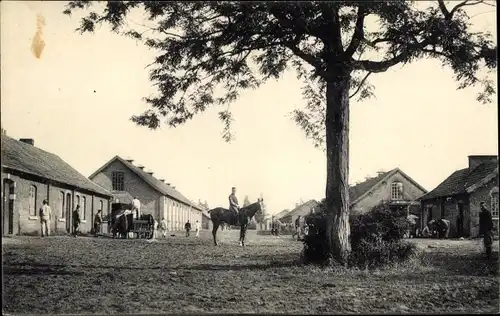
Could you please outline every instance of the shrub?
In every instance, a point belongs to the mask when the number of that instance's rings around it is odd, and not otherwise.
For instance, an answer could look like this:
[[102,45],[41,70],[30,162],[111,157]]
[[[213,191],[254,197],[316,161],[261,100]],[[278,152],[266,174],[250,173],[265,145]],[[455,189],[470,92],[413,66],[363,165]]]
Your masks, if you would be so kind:
[[[367,267],[374,267],[404,261],[414,255],[416,248],[414,244],[403,241],[403,237],[409,226],[405,210],[397,209],[390,209],[388,204],[382,204],[375,207],[367,214],[350,216],[350,222],[351,234],[350,239],[352,251],[349,260],[350,266]],[[309,233],[304,239],[304,248],[302,254],[302,261],[305,263],[321,263],[326,262],[327,256],[326,241],[326,209],[323,201],[318,208],[319,211],[306,217],[306,223],[310,226]]]

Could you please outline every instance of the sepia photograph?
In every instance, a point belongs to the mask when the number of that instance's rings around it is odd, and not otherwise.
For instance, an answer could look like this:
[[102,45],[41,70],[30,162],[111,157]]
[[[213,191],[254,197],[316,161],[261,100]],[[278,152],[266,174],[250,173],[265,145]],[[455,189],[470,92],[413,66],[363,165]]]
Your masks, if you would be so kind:
[[497,1],[490,0],[216,1],[10,1],[0,1],[1,131],[2,315],[43,315],[316,314],[500,314],[497,32]]

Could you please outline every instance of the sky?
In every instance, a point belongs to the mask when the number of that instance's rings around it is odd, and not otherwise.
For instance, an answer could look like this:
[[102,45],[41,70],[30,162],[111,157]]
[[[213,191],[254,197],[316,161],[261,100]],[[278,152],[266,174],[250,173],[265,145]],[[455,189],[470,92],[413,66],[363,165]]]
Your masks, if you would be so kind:
[[[154,92],[145,67],[155,55],[139,42],[114,34],[104,26],[94,34],[81,35],[74,31],[78,24],[79,13],[69,17],[62,14],[64,2],[1,1],[1,125],[12,138],[33,138],[37,147],[58,155],[87,177],[115,155],[130,158],[154,172],[155,177],[165,179],[191,200],[207,201],[210,207],[227,206],[231,187],[236,186],[239,199],[243,201],[245,194],[254,202],[262,193],[269,214],[293,208],[298,201],[324,198],[327,172],[325,154],[314,146],[290,117],[291,110],[304,106],[300,83],[293,72],[287,72],[281,79],[271,81],[256,90],[244,92],[231,108],[235,120],[232,131],[236,139],[226,144],[221,136],[223,125],[218,119],[219,106],[212,108],[182,126],[172,129],[165,126],[155,131],[136,126],[129,119],[132,115],[142,113],[147,107],[141,99]],[[398,167],[429,191],[455,170],[467,167],[467,155],[498,154],[497,101],[486,105],[476,102],[476,89],[457,90],[451,71],[432,60],[422,60],[404,67],[395,67],[384,73],[371,76],[371,82],[376,88],[376,97],[364,102],[351,101],[350,144],[350,183],[361,181],[381,170],[387,171]],[[474,29],[491,31],[496,36],[496,18],[494,9],[486,6],[474,10]],[[31,48],[41,16],[45,22],[36,38],[42,38],[45,45],[38,59]]]

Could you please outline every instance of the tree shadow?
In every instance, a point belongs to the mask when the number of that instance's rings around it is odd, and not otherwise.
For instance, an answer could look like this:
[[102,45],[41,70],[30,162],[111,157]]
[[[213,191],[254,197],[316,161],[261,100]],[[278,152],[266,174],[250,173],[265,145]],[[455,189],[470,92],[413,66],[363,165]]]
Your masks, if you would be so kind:
[[444,273],[465,276],[495,276],[499,274],[499,253],[497,251],[492,254],[492,259],[486,259],[483,254],[465,254],[445,252],[432,252],[423,254],[422,258],[422,262],[427,265],[431,266]]
[[268,262],[270,263],[238,264],[203,264],[188,266],[183,266],[179,267],[179,269],[191,271],[240,271],[251,270],[260,271],[279,268],[284,268],[297,267],[300,265],[296,262]]

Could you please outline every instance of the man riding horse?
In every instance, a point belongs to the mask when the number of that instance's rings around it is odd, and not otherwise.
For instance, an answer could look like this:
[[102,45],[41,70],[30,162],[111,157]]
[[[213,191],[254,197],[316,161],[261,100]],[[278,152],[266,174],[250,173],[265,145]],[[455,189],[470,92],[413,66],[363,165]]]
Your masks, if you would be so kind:
[[232,187],[232,192],[229,196],[229,210],[234,213],[234,218],[235,218],[234,222],[233,226],[234,225],[238,226],[240,221],[239,218],[239,207],[240,209],[236,195],[236,188],[234,187]]

